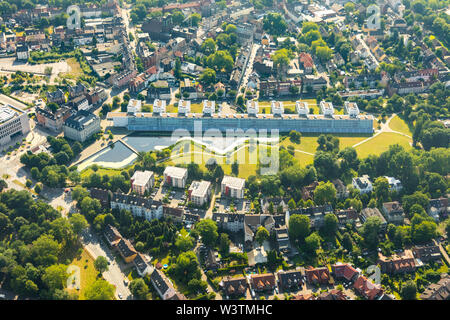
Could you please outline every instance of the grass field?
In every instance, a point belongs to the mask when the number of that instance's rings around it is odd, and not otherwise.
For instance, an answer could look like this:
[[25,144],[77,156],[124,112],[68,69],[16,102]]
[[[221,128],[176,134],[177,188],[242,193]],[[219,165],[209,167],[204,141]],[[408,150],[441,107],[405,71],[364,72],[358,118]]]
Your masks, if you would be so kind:
[[[122,171],[121,169],[103,168],[99,168],[96,172],[102,176],[106,174],[110,176],[119,175],[120,175],[121,171]],[[87,168],[81,172],[81,177],[83,178],[88,176],[92,174],[94,172],[90,167],[88,168]]]
[[77,80],[80,76],[84,75],[84,73],[80,65],[76,59],[76,58],[73,57],[66,60],[67,64],[70,66],[71,70],[71,71],[66,73],[61,72],[59,75],[60,78],[70,79]]
[[396,117],[392,118],[389,124],[389,126],[392,130],[400,132],[410,136],[412,136],[412,133],[409,128],[405,121],[400,118],[401,117],[395,116]]
[[411,139],[396,133],[389,132],[385,132],[380,134],[374,138],[356,147],[355,148],[359,157],[364,158],[371,154],[378,155],[388,150],[390,145],[398,144],[402,146],[406,149],[410,149],[411,147],[410,142],[411,144]]
[[[81,256],[75,258],[71,263],[71,265],[75,265],[80,268],[81,278],[80,290],[78,292],[80,300],[85,300],[84,294],[87,287],[91,284],[97,279],[98,273],[95,269],[94,264],[94,259],[90,256],[86,250],[83,250]],[[76,289],[69,290],[67,291],[72,291],[76,292]]]

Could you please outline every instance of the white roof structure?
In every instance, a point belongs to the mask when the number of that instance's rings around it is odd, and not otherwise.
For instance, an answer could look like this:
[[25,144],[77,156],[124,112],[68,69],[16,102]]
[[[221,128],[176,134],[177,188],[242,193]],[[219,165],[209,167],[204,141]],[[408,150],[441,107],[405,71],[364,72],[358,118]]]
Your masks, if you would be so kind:
[[127,112],[129,113],[133,113],[140,112],[141,110],[142,105],[142,101],[140,100],[134,99],[130,99],[127,108]]
[[191,102],[189,100],[185,100],[181,99],[178,104],[178,114],[185,114],[190,113]]
[[281,101],[272,101],[271,104],[271,111],[273,115],[282,115],[284,113],[284,109],[283,104]]
[[334,110],[333,105],[331,102],[327,102],[323,100],[320,103],[320,105],[321,111],[324,116],[331,116],[334,114]]
[[247,103],[247,113],[250,115],[257,115],[259,112],[259,106],[258,101],[250,100],[248,100]]
[[18,115],[18,113],[7,105],[7,106],[0,107],[0,123],[6,122],[7,121]]
[[166,111],[166,101],[164,100],[156,99],[154,100],[153,109],[153,113],[159,113],[157,114],[165,113]]
[[229,176],[224,176],[222,182],[222,184],[224,184],[228,187],[234,189],[243,189],[245,186],[245,179]]
[[145,186],[152,177],[154,174],[154,172],[150,171],[135,171],[135,172],[131,178],[131,180],[134,185],[141,186]]
[[203,114],[214,114],[215,110],[215,101],[203,100]]
[[309,113],[308,103],[306,102],[296,101],[296,110],[297,114],[302,115],[308,115]]
[[187,169],[178,167],[168,166],[164,171],[164,175],[170,176],[170,177],[179,179],[183,179],[187,173]]
[[353,102],[345,101],[344,105],[345,107],[345,109],[348,115],[352,117],[355,117],[359,115],[359,109],[356,102]]
[[205,197],[207,194],[208,190],[211,185],[211,183],[207,181],[201,180],[203,181],[193,181],[190,186],[189,189],[189,191],[193,191],[191,192],[191,196],[198,197]]

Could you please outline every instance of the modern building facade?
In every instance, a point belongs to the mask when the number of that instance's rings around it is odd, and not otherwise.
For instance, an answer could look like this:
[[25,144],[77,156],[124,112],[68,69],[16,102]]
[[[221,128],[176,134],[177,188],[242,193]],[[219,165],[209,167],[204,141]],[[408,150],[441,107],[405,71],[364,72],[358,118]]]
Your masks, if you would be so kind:
[[13,136],[29,133],[30,129],[29,121],[27,113],[20,109],[8,104],[4,106],[0,106],[0,145],[4,145],[12,141],[11,137],[15,137]]

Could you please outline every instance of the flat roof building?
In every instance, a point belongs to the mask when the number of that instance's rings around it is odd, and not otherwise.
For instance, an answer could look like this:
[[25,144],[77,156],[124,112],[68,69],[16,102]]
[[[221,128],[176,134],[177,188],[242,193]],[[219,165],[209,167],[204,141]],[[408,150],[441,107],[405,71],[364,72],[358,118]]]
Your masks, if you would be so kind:
[[221,185],[221,190],[222,194],[231,197],[242,199],[244,196],[245,183],[245,179],[229,176],[224,176]]
[[203,115],[208,115],[212,116],[215,112],[215,101],[203,100]]
[[309,114],[309,112],[308,103],[306,102],[296,101],[296,111],[298,115],[303,115],[305,116]]
[[211,190],[211,183],[208,181],[201,180],[203,181],[193,181],[190,186],[188,190],[189,196],[190,201],[195,205],[200,206],[204,205],[208,200],[210,196]]
[[166,101],[164,100],[156,99],[154,100],[153,109],[153,114],[161,114],[166,112]]
[[134,99],[130,99],[127,108],[127,113],[135,114],[136,113],[141,111],[142,103],[142,101],[140,100]]
[[284,114],[284,110],[283,103],[280,101],[272,101],[271,104],[271,111],[272,115],[280,115],[280,116]]
[[169,166],[165,168],[164,173],[164,182],[175,187],[179,188],[183,188],[185,187],[188,174],[187,169],[178,167]]
[[186,100],[180,99],[178,105],[178,112],[179,116],[181,114],[187,115],[186,114],[190,113],[191,102],[188,100]]
[[259,106],[258,101],[250,100],[248,100],[247,103],[247,114],[250,115],[257,115],[259,112]]
[[351,117],[355,117],[359,115],[359,109],[356,102],[353,102],[345,101],[344,105],[346,113]]
[[8,144],[11,140],[11,137],[22,134],[22,135],[28,133],[30,129],[29,121],[27,113],[26,113],[20,109],[9,104],[0,107],[0,145]]
[[320,103],[320,107],[321,111],[324,116],[333,116],[334,112],[333,104],[331,102],[327,102],[322,100]]
[[152,188],[154,184],[154,173],[151,171],[136,171],[133,175],[130,180],[131,182],[131,189],[141,195],[144,195],[144,193]]

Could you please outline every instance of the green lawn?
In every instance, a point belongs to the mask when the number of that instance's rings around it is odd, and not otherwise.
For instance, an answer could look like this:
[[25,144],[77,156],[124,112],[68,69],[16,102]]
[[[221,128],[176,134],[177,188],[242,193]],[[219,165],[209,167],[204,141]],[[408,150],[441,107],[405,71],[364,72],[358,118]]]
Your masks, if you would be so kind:
[[396,115],[394,118],[392,118],[389,124],[389,126],[392,130],[396,131],[412,136],[412,133],[409,128],[405,121]]
[[[96,172],[100,175],[102,176],[106,174],[107,175],[112,176],[116,175],[120,175],[121,171],[123,171],[123,169],[104,168],[99,168]],[[94,172],[91,167],[88,167],[81,172],[81,176],[82,178],[86,177],[90,175]]]
[[[94,260],[86,250],[83,250],[81,256],[75,258],[71,263],[71,265],[75,265],[80,268],[81,278],[80,290],[78,292],[80,300],[85,300],[84,294],[88,286],[93,283],[97,279],[98,273],[95,269],[94,264]],[[72,289],[67,291],[77,291]]]
[[411,147],[410,142],[411,144],[411,139],[396,133],[388,132],[384,132],[372,139],[360,145],[355,148],[359,157],[364,158],[371,154],[378,155],[388,150],[390,145],[398,144],[402,146],[406,149],[410,149]]

